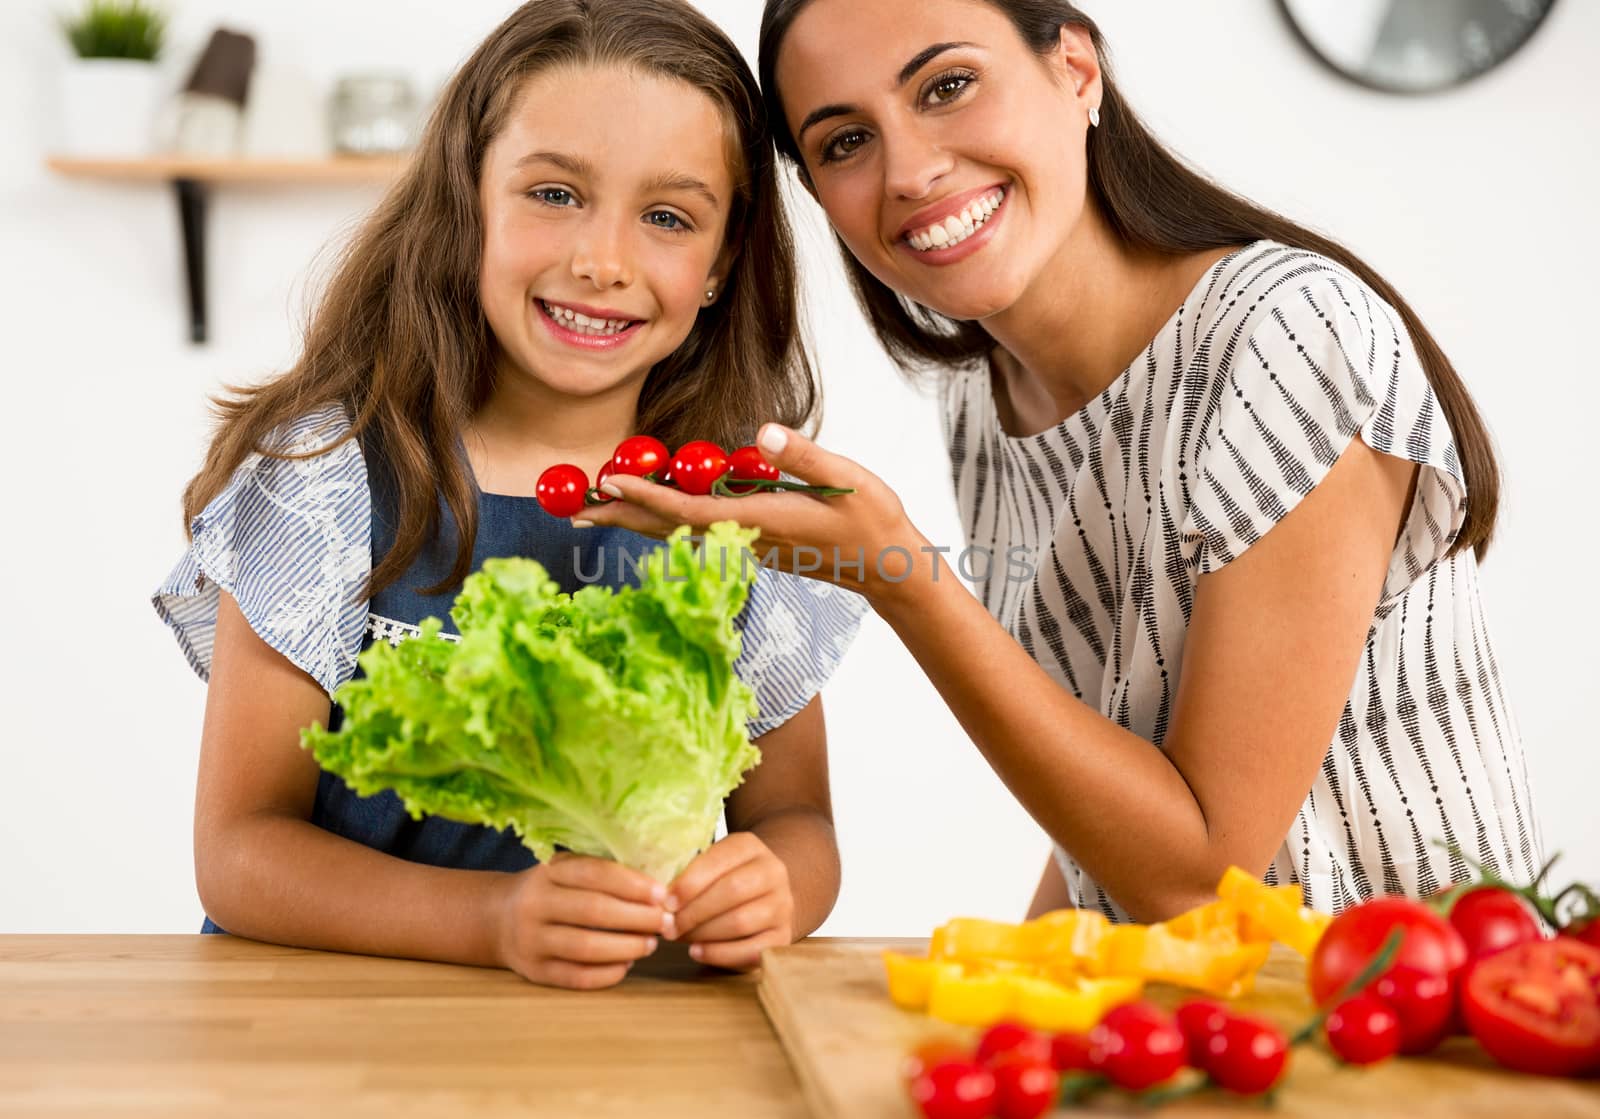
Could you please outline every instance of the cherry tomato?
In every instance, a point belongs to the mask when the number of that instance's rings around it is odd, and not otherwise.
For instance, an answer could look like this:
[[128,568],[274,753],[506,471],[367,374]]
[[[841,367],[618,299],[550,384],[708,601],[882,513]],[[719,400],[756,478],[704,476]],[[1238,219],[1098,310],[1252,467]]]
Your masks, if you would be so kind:
[[1036,1119],[1052,1109],[1059,1093],[1060,1077],[1049,1061],[1026,1056],[1018,1049],[1001,1054],[992,1068],[996,1085],[998,1119]]
[[979,1039],[974,1058],[979,1064],[992,1064],[1001,1058],[1015,1054],[1036,1061],[1049,1062],[1051,1053],[1051,1042],[1047,1037],[1022,1024],[1014,1022],[1001,1022],[988,1028]]
[[1399,1052],[1415,1055],[1430,1052],[1452,1031],[1455,999],[1447,978],[1405,965],[1399,965],[1391,968],[1373,983],[1369,991],[1393,1009],[1399,1021],[1400,1039]]
[[1467,950],[1469,961],[1483,958],[1510,947],[1543,939],[1543,931],[1534,910],[1520,897],[1508,891],[1494,887],[1484,886],[1467,891],[1454,901],[1449,913],[1449,922],[1461,936]]
[[1092,1058],[1092,1047],[1088,1034],[1066,1032],[1055,1035],[1051,1041],[1051,1062],[1054,1068],[1061,1072],[1082,1071],[1094,1071],[1096,1067]]
[[625,439],[617,447],[611,460],[612,471],[617,474],[642,477],[658,473],[668,462],[671,454],[665,445],[653,437],[640,435]]
[[1135,1002],[1112,1008],[1090,1033],[1091,1057],[1097,1068],[1118,1085],[1131,1091],[1140,1091],[1167,1080],[1183,1067],[1187,1056],[1187,1046],[1183,1033],[1166,1013],[1146,1002]]
[[1204,1068],[1204,1059],[1209,1038],[1224,1027],[1231,1015],[1230,1011],[1220,1003],[1207,999],[1190,999],[1179,1006],[1175,1013],[1176,1023],[1186,1039],[1188,1062],[1194,1068]]
[[702,440],[688,443],[681,447],[671,461],[670,468],[671,479],[678,489],[687,494],[702,496],[709,494],[715,481],[727,473],[729,466],[728,456],[714,443]]
[[901,1064],[901,1079],[908,1084],[940,1062],[951,1060],[968,1060],[971,1055],[969,1049],[948,1038],[938,1038],[922,1043],[906,1055]]
[[1461,992],[1461,1005],[1468,1028],[1485,1050],[1503,1066],[1524,1072],[1561,1076],[1600,1071],[1600,950],[1566,936],[1520,945],[1477,961],[1468,973]]
[[[595,487],[598,491],[615,472],[612,463],[609,461],[602,465],[595,480]],[[617,500],[604,492],[597,492],[596,498],[602,504]]]
[[1208,1040],[1204,1064],[1205,1070],[1220,1087],[1240,1095],[1260,1095],[1275,1085],[1282,1075],[1287,1059],[1287,1041],[1282,1032],[1270,1024],[1250,1017],[1231,1016],[1223,1028]]
[[[754,446],[745,446],[737,449],[729,455],[729,479],[778,481],[782,474],[777,467],[768,462],[760,450]],[[746,493],[754,491],[757,487],[751,486],[739,486],[730,481],[727,488],[735,493]]]
[[1397,897],[1379,897],[1345,910],[1331,923],[1315,949],[1309,965],[1309,988],[1314,1001],[1322,1006],[1340,993],[1376,956],[1393,929],[1400,928],[1405,934],[1394,960],[1394,966],[1404,965],[1445,977],[1454,989],[1467,962],[1467,950],[1459,933],[1443,918],[1420,903]]
[[1345,1000],[1333,1009],[1326,1020],[1325,1031],[1329,1046],[1340,1059],[1353,1065],[1367,1065],[1388,1059],[1399,1051],[1401,1035],[1400,1021],[1393,1008],[1374,995],[1364,993]]
[[987,1068],[969,1060],[951,1059],[935,1063],[911,1082],[909,1094],[927,1119],[990,1119],[997,1101],[997,1088],[994,1074]]
[[584,510],[588,484],[587,475],[579,468],[569,464],[557,464],[544,471],[536,483],[536,496],[540,507],[553,516],[569,518]]

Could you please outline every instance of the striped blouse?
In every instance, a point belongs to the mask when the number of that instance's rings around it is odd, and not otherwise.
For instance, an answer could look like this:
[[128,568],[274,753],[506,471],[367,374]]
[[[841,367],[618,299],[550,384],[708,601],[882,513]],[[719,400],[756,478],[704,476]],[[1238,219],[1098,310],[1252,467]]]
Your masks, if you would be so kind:
[[[1001,429],[986,367],[956,373],[944,387],[944,427],[962,522],[971,547],[994,556],[1025,548],[1032,578],[995,566],[975,586],[986,607],[1061,686],[1121,726],[1160,747],[1170,724],[1197,580],[1241,555],[1316,486],[1356,435],[1376,450],[1421,464],[1415,496],[1391,560],[1350,695],[1318,774],[1267,873],[1268,882],[1300,882],[1310,905],[1331,913],[1379,893],[1425,894],[1468,873],[1438,839],[1513,878],[1531,879],[1542,851],[1520,739],[1496,666],[1471,549],[1445,557],[1464,520],[1467,496],[1455,442],[1398,314],[1356,277],[1326,256],[1261,241],[1224,257],[1211,268],[1138,359],[1081,410],[1045,432],[1015,438]],[[1073,903],[1125,921],[1129,915],[1059,847],[1054,852]]]

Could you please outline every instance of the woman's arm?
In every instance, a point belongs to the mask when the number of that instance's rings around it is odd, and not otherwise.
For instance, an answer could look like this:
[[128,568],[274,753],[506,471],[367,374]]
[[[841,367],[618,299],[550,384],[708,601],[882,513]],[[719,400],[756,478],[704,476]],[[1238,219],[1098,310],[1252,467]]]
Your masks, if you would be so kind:
[[1027,911],[1027,919],[1031,920],[1051,911],[1071,907],[1071,899],[1053,852],[1047,858],[1034,896]]
[[630,477],[610,481],[627,500],[589,510],[586,517],[659,534],[678,522],[702,525],[732,516],[761,528],[760,548],[776,547],[787,565],[796,546],[867,559],[864,579],[842,568],[902,639],[1000,777],[1034,818],[1135,918],[1156,921],[1212,898],[1223,869],[1232,863],[1259,874],[1271,863],[1327,752],[1357,668],[1417,467],[1354,441],[1315,489],[1245,554],[1198,582],[1170,730],[1162,750],[1114,723],[1058,685],[927,548],[891,490],[863,468],[789,431],[786,446],[767,455],[781,470],[812,483],[856,488],[856,495],[822,500],[779,494],[733,499],[695,498]]

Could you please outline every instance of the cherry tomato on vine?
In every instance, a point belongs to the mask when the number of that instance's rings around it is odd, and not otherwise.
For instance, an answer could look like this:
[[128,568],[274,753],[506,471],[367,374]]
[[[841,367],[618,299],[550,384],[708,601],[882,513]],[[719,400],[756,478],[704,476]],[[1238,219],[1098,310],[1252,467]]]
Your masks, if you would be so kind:
[[1140,1091],[1168,1080],[1184,1066],[1187,1058],[1187,1044],[1183,1034],[1171,1017],[1150,1003],[1135,1002],[1112,1008],[1090,1033],[1091,1057],[1098,1069],[1119,1086],[1132,1091]]
[[[595,480],[595,487],[597,492],[615,472],[612,463],[609,461],[602,465]],[[608,494],[598,491],[595,496],[598,502],[603,504],[617,500]]]
[[1390,969],[1371,984],[1370,992],[1393,1009],[1399,1021],[1400,1039],[1399,1051],[1404,1054],[1417,1055],[1432,1051],[1452,1031],[1455,1002],[1454,994],[1447,978],[1406,965],[1398,965]]
[[970,1060],[952,1059],[937,1062],[912,1080],[909,1089],[912,1098],[927,1119],[991,1119],[997,1101],[997,1087],[993,1071]]
[[627,438],[617,446],[610,463],[613,473],[641,477],[659,473],[668,463],[670,456],[669,448],[653,437],[640,435]]
[[1084,1071],[1094,1071],[1095,1067],[1090,1040],[1087,1034],[1067,1032],[1056,1034],[1051,1041],[1051,1062],[1054,1068],[1061,1072]]
[[970,1059],[970,1050],[956,1042],[946,1038],[939,1038],[922,1043],[905,1056],[901,1066],[901,1077],[908,1085],[935,1065],[945,1061]]
[[1592,946],[1600,950],[1600,917],[1594,917],[1585,921],[1569,925],[1562,930],[1561,936]]
[[1313,1000],[1321,1007],[1336,996],[1375,958],[1394,929],[1404,932],[1392,966],[1404,965],[1445,977],[1454,988],[1467,962],[1467,949],[1459,933],[1446,920],[1424,904],[1398,897],[1378,897],[1345,910],[1331,923],[1317,944],[1309,965],[1309,987]]
[[781,474],[778,468],[767,461],[760,449],[754,446],[745,446],[735,450],[729,456],[728,489],[737,494],[752,492],[759,487],[751,486],[740,486],[734,483],[732,479],[775,481],[780,480]]
[[999,1055],[992,1068],[996,1084],[996,1114],[999,1119],[1037,1119],[1052,1109],[1059,1093],[1060,1077],[1049,1061],[1025,1055],[1021,1050],[1012,1050]]
[[1207,999],[1189,999],[1177,1007],[1175,1014],[1176,1022],[1186,1041],[1189,1064],[1196,1068],[1204,1068],[1204,1061],[1207,1045],[1211,1036],[1221,1031],[1231,1016],[1231,1012],[1221,1003]]
[[1032,1060],[1045,1061],[1050,1060],[1050,1039],[1020,1022],[1000,1022],[988,1028],[978,1040],[974,1059],[982,1064],[992,1064],[1000,1059],[1015,1054]]
[[1326,1020],[1325,1030],[1329,1046],[1341,1060],[1353,1065],[1367,1065],[1388,1059],[1399,1051],[1401,1035],[1400,1021],[1394,1009],[1374,995],[1364,993],[1345,1000],[1333,1009]]
[[714,443],[702,440],[689,442],[681,447],[671,460],[670,469],[671,479],[678,489],[687,494],[702,496],[709,494],[716,480],[729,472],[729,459],[725,452]]
[[579,468],[570,464],[557,464],[545,470],[540,476],[536,485],[536,497],[541,508],[552,516],[567,518],[574,516],[585,508],[588,485],[587,475]]
[[1287,1039],[1276,1027],[1256,1019],[1242,1016],[1232,1016],[1220,1031],[1212,1035],[1207,1044],[1204,1069],[1220,1087],[1240,1095],[1258,1095],[1270,1089],[1281,1078],[1287,1059]]
[[1468,890],[1455,900],[1449,911],[1449,922],[1461,936],[1470,962],[1509,948],[1543,939],[1543,930],[1532,908],[1520,897],[1506,890],[1488,886]]

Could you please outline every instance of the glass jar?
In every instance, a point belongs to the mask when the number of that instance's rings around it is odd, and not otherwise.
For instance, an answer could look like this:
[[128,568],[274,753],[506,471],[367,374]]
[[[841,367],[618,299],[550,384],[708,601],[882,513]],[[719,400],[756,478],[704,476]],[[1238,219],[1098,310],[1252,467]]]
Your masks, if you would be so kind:
[[410,148],[417,119],[417,98],[411,81],[402,74],[374,74],[348,75],[337,82],[330,103],[329,121],[333,147],[338,153],[356,155],[388,155],[402,153]]

